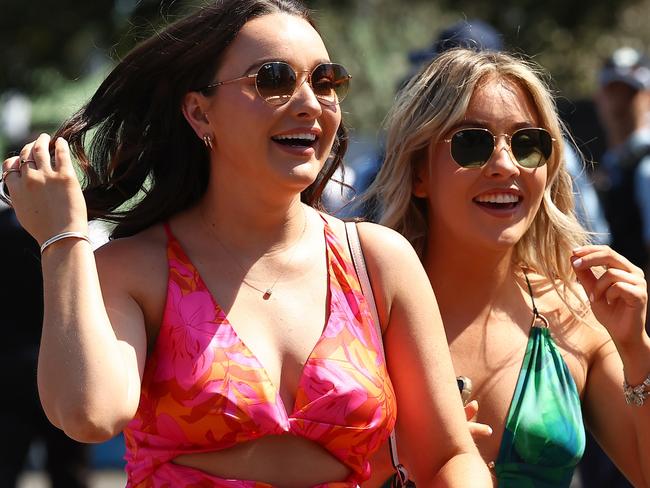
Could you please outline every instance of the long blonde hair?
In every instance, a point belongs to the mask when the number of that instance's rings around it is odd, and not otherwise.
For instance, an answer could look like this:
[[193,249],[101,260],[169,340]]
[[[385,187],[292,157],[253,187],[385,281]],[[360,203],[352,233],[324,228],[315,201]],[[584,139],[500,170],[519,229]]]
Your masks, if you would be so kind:
[[478,52],[466,49],[454,49],[440,55],[410,81],[398,94],[395,102],[385,121],[386,135],[386,149],[385,160],[375,180],[369,189],[365,199],[375,202],[381,224],[391,227],[404,235],[422,258],[428,236],[426,201],[411,194],[416,165],[426,157],[429,146],[437,141],[464,117],[471,97],[478,84],[489,77],[504,78],[516,83],[529,93],[539,113],[541,125],[549,131],[554,140],[552,156],[547,162],[548,170],[547,184],[540,207],[531,226],[516,245],[513,257],[516,263],[524,265],[547,277],[555,284],[558,280],[574,291],[575,276],[568,258],[573,248],[588,243],[588,234],[575,217],[571,178],[564,164],[563,142],[569,135],[557,114],[555,102],[539,68],[529,62],[509,54],[498,52]]

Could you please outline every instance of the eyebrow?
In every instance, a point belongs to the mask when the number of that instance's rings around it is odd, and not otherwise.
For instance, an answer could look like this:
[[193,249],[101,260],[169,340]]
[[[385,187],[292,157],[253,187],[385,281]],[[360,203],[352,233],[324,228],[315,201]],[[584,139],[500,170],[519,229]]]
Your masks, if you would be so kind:
[[[485,120],[479,119],[464,119],[459,122],[451,127],[450,131],[463,128],[470,128],[474,127],[479,128],[489,128],[490,123]],[[540,126],[529,120],[525,120],[515,124],[511,126],[511,131],[517,130],[523,128],[527,128],[538,127]]]

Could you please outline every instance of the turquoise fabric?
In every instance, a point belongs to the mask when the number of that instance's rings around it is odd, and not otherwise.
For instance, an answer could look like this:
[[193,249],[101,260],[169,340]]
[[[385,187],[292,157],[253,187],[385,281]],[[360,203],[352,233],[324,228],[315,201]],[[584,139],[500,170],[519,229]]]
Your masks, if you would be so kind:
[[[499,488],[550,488],[569,487],[574,470],[584,451],[585,443],[585,434],[578,391],[571,375],[546,326],[532,325],[524,358],[507,418],[499,454],[494,466]],[[548,322],[533,309],[538,322]]]

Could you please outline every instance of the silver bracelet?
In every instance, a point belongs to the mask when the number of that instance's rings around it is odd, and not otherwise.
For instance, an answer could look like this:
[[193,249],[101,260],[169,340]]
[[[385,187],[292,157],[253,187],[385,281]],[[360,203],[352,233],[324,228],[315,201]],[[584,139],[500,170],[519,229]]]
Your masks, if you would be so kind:
[[50,238],[45,241],[40,247],[41,256],[46,249],[46,248],[58,241],[69,238],[73,238],[85,240],[86,242],[90,243],[89,237],[85,234],[80,232],[72,231],[68,231],[57,234]]
[[623,387],[625,400],[628,405],[633,404],[637,406],[642,406],[647,398],[650,396],[650,391],[646,391],[646,388],[650,388],[650,372],[645,380],[640,384],[633,387],[628,384],[626,380],[624,380]]

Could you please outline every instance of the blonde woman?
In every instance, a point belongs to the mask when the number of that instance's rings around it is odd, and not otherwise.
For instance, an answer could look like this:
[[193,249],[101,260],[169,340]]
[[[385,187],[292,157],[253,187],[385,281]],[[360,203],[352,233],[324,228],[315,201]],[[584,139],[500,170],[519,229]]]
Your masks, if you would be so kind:
[[367,196],[379,202],[382,223],[406,235],[419,253],[436,294],[448,338],[456,374],[468,377],[473,385],[472,397],[480,403],[477,421],[493,427],[492,436],[475,436],[480,452],[493,471],[495,487],[567,487],[585,446],[583,421],[635,487],[650,486],[650,349],[650,339],[644,331],[647,292],[642,271],[606,246],[588,245],[588,236],[574,217],[570,178],[564,165],[561,142],[564,132],[551,95],[536,67],[507,54],[459,49],[440,55],[401,91],[387,121],[386,161]]

